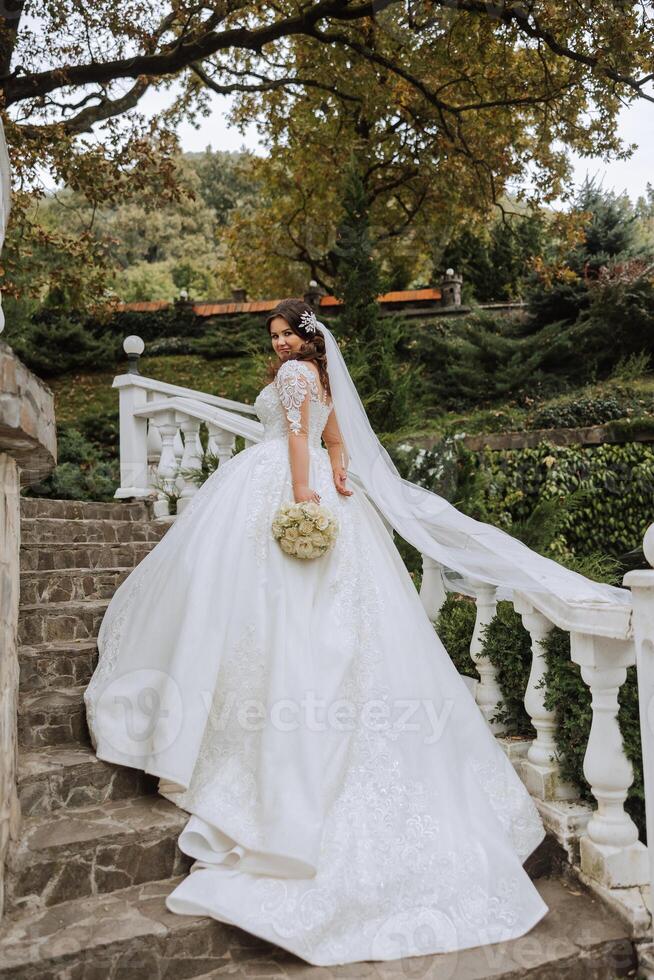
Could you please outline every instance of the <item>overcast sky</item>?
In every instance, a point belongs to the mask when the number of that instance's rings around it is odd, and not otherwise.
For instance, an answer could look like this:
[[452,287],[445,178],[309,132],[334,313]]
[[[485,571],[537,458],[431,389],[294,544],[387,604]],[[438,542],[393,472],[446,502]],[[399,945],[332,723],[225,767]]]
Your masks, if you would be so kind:
[[[634,201],[645,192],[648,181],[654,184],[654,103],[641,100],[622,112],[619,121],[619,133],[626,143],[636,143],[638,148],[629,160],[608,162],[598,158],[583,159],[575,158],[575,179],[579,183],[587,173],[598,177],[606,189],[612,188],[618,192],[626,191]],[[184,124],[179,131],[182,147],[186,151],[201,151],[210,145],[213,149],[236,150],[244,146],[260,153],[266,152],[260,143],[254,125],[243,137],[235,128],[228,128],[224,121],[228,104],[228,98],[215,95],[213,100],[214,110],[211,116],[203,121],[199,129]],[[140,104],[153,112],[163,104],[161,98],[170,98],[155,93]]]

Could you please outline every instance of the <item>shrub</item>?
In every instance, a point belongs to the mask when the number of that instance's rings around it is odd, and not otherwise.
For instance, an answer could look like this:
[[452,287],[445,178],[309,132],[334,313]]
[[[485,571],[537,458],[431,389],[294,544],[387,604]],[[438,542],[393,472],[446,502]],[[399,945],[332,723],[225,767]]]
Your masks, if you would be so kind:
[[460,674],[479,679],[479,675],[476,667],[470,656],[470,648],[476,617],[476,603],[468,597],[453,593],[449,593],[441,609],[435,625],[436,631],[452,661]]
[[503,694],[502,702],[491,720],[503,723],[506,727],[506,734],[534,736],[534,729],[524,705],[524,699],[530,673],[532,660],[531,637],[523,625],[520,617],[509,602],[498,602],[496,614],[491,621],[482,631],[482,653],[495,668],[499,687]]
[[529,428],[537,429],[542,428],[569,428],[598,425],[623,416],[624,410],[615,397],[607,396],[602,398],[579,398],[544,407],[537,411],[529,421]]
[[106,459],[96,444],[74,425],[65,423],[57,425],[58,449],[58,464],[45,480],[28,488],[26,495],[60,499],[110,501],[114,499],[114,492],[120,481],[118,458]]
[[8,333],[7,339],[16,353],[30,369],[43,378],[52,377],[66,372],[100,365],[104,363],[115,363],[115,346],[105,338],[96,337],[86,326],[72,318],[63,317],[49,318],[33,320],[23,324],[20,334]]

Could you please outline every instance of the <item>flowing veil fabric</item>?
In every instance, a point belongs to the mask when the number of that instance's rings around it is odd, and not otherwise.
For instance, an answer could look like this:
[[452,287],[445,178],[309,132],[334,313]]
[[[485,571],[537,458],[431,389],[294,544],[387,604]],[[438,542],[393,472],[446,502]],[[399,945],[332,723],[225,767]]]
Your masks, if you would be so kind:
[[514,591],[546,593],[562,601],[629,605],[632,596],[627,589],[595,582],[537,553],[501,529],[465,515],[438,494],[402,478],[394,463],[374,432],[335,338],[323,322],[316,321],[325,338],[330,384],[336,413],[354,473],[383,515],[403,538],[423,553],[444,566],[444,578],[461,592],[469,591],[465,582],[458,581],[453,572],[467,580],[495,584],[498,588],[498,598],[511,598]]

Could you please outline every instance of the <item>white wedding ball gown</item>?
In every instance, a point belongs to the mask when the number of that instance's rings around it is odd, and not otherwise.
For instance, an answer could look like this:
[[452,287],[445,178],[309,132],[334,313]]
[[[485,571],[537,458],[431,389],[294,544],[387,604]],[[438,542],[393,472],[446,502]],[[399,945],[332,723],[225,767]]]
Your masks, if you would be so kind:
[[[451,951],[512,939],[529,931],[549,910],[522,865],[546,834],[534,802],[499,745],[428,618],[408,572],[380,516],[360,488],[348,497],[337,493],[321,435],[332,406],[321,399],[313,370],[291,359],[253,403],[265,429],[263,439],[219,465],[158,544],[118,588],[105,614],[98,638],[99,662],[84,697],[95,751],[100,758],[161,776],[160,793],[191,814],[177,843],[195,861],[189,874],[166,898],[168,909],[181,914],[203,914],[238,926],[321,966]],[[340,532],[331,552],[305,561],[286,555],[272,536],[271,521],[280,504],[293,500],[288,443],[299,390],[310,399],[310,485],[339,520]]]

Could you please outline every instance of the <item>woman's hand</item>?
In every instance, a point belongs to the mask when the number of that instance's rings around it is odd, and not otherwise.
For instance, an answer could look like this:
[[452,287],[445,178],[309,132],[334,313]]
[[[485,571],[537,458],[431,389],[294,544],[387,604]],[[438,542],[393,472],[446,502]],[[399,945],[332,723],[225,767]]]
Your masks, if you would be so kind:
[[343,495],[352,495],[353,491],[350,489],[346,488],[345,483],[347,479],[347,471],[343,466],[333,467],[333,473],[334,483],[337,491]]
[[307,485],[299,485],[293,488],[295,502],[312,501],[320,505],[320,495]]

